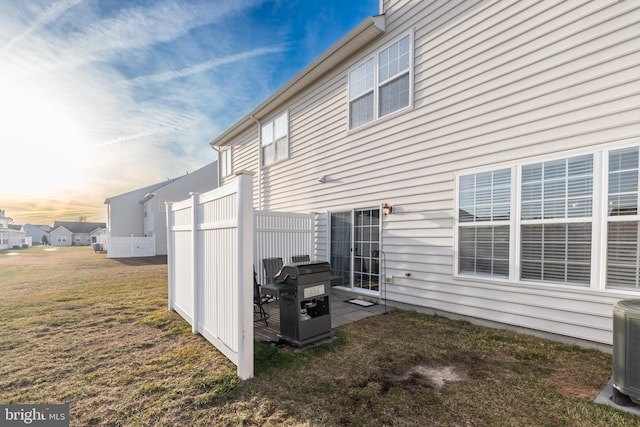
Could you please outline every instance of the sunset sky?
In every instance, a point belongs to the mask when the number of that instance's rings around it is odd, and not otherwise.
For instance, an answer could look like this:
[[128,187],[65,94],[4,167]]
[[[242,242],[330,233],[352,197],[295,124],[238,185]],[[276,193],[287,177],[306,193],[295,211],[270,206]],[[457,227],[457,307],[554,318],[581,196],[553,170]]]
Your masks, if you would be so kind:
[[101,1],[97,0],[1,0],[0,7],[0,208],[17,223],[51,224],[56,220],[76,220],[83,215],[90,221],[106,221],[105,198],[191,172],[217,159],[208,142],[252,109],[366,17],[378,14],[379,0],[200,0]]

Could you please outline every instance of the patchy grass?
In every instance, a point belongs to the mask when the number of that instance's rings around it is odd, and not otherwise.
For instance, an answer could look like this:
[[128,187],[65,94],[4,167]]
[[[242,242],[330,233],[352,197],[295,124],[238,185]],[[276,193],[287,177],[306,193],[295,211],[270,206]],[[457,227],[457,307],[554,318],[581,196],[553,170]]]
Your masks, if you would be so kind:
[[514,425],[583,426],[640,425],[638,418],[592,403],[611,374],[611,356],[600,352],[442,318],[396,310],[336,329],[337,341],[302,352],[258,342],[255,348],[255,378],[242,383],[235,377],[235,367],[201,337],[192,335],[188,323],[166,309],[166,266],[161,258],[116,261],[85,248],[62,248],[50,252],[36,247],[9,257],[0,252],[0,403],[69,403],[73,426],[222,425],[382,425],[423,426]]

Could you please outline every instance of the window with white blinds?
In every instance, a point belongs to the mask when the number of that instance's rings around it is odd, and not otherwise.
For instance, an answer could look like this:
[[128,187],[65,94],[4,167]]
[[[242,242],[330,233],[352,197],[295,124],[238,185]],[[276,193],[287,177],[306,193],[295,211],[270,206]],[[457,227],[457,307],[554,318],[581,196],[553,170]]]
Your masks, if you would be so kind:
[[591,243],[591,219],[593,207],[593,155],[587,155],[522,166],[521,185],[521,279],[528,280],[559,282],[588,286],[590,281]]
[[606,279],[608,288],[631,289],[640,289],[640,246],[638,241],[640,224],[640,219],[638,215],[639,193],[639,152],[637,147],[611,151],[608,160],[607,249],[607,260]]
[[509,226],[510,214],[511,170],[506,168],[501,170],[461,176],[459,184],[459,204],[458,259],[459,273],[463,273],[505,277],[509,277],[509,247],[510,235]]
[[587,287],[598,289],[640,290],[640,145],[596,149],[584,154],[578,153],[536,162],[521,162],[510,167],[501,167],[491,171],[463,173],[457,175],[456,259],[456,274],[508,279],[512,282],[545,283]]
[[378,56],[379,106],[378,112],[380,117],[384,116],[409,105],[410,97],[409,89],[410,77],[410,37],[407,35],[380,52]]

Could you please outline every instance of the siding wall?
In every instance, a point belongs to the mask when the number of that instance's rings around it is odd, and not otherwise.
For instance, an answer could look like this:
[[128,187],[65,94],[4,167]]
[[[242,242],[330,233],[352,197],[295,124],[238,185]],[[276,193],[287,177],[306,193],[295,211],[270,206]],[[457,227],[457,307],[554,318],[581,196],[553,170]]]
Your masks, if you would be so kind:
[[[387,32],[358,57],[353,57],[288,103],[290,122],[290,159],[262,169],[261,209],[298,212],[316,212],[316,255],[322,260],[327,258],[327,211],[377,206],[387,201],[395,210],[383,223],[383,249],[386,256],[386,275],[394,278],[386,293],[388,300],[611,344],[611,312],[614,301],[639,294],[546,285],[532,286],[455,278],[453,274],[455,185],[454,174],[459,171],[571,150],[640,139],[640,2],[581,1],[385,1]],[[350,132],[347,128],[347,72],[351,67],[410,30],[414,32],[414,108]],[[254,170],[254,203],[258,208],[258,146],[257,125],[234,142],[234,170]],[[322,175],[329,177],[326,183],[317,182]]]

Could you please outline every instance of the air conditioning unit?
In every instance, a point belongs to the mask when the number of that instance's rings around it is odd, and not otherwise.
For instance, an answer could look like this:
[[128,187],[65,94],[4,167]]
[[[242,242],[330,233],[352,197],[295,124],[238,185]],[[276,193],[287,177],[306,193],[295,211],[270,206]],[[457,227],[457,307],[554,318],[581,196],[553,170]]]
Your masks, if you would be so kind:
[[640,299],[630,299],[620,301],[613,307],[613,385],[614,391],[612,399],[618,404],[627,406],[636,403],[640,403]]

